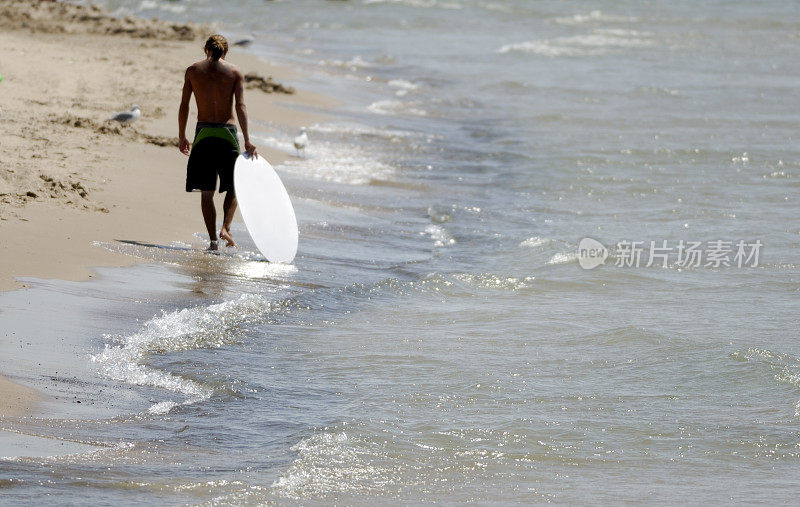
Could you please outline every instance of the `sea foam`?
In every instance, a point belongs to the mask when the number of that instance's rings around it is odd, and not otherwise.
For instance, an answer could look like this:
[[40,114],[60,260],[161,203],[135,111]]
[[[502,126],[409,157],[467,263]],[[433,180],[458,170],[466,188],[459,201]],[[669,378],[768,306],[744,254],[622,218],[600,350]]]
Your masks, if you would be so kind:
[[[201,348],[217,348],[233,341],[237,330],[242,324],[257,321],[270,311],[273,305],[262,296],[246,294],[234,300],[208,306],[200,306],[164,313],[146,322],[139,332],[126,336],[106,336],[109,341],[102,352],[92,356],[92,361],[98,365],[100,373],[105,377],[130,384],[155,387],[179,393],[185,397],[183,404],[189,404],[208,399],[214,393],[212,388],[200,382],[146,365],[147,356]],[[162,401],[151,406],[148,412],[155,414],[164,414],[178,404],[173,401]]]
[[648,32],[639,32],[632,30],[598,29],[588,34],[508,44],[501,46],[497,52],[501,54],[514,53],[527,53],[553,57],[566,56],[597,56],[627,48],[635,48],[652,46],[653,42]]

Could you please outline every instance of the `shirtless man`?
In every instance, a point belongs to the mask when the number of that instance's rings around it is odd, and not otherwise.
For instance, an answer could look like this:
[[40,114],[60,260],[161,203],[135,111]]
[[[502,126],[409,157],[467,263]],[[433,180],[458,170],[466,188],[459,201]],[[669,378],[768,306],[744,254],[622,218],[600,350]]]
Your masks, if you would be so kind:
[[[235,97],[235,109],[244,140],[245,152],[251,156],[257,156],[256,147],[249,141],[247,113],[243,98],[243,74],[237,66],[224,61],[228,48],[227,40],[220,35],[212,35],[205,44],[206,59],[190,66],[186,71],[178,118],[179,128],[179,150],[189,157],[187,167],[186,192],[201,190],[201,208],[210,239],[209,250],[218,250],[218,241],[216,231],[216,210],[213,199],[219,175],[219,193],[226,193],[223,206],[224,216],[219,236],[227,242],[227,246],[236,246],[229,229],[237,206],[233,185],[233,168],[240,152],[233,114]],[[190,143],[185,135],[189,112],[189,103],[194,92],[198,113],[194,142]]]

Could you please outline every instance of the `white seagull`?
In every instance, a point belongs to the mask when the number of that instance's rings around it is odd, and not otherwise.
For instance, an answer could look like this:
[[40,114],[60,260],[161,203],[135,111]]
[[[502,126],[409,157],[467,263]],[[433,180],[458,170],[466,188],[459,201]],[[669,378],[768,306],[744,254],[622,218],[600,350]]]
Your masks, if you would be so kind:
[[300,135],[294,138],[294,146],[297,151],[299,157],[302,151],[303,157],[305,154],[305,149],[308,144],[308,138],[306,128],[302,127],[300,131]]
[[141,117],[141,113],[139,105],[133,105],[130,111],[116,113],[110,117],[109,121],[116,121],[122,124],[126,124],[137,120]]

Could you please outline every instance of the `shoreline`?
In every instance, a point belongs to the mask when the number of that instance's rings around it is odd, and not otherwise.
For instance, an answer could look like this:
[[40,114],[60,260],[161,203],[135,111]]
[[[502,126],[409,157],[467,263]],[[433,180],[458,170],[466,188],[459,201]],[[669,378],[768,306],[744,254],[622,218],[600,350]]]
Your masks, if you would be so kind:
[[[29,287],[18,279],[26,277],[78,281],[95,279],[97,267],[123,267],[148,262],[96,246],[92,243],[130,240],[163,243],[179,241],[202,247],[194,233],[205,230],[199,208],[199,194],[184,192],[186,157],[177,151],[177,111],[185,67],[203,58],[204,27],[133,18],[114,19],[98,7],[56,3],[40,3],[25,17],[26,2],[15,1],[0,7],[0,42],[7,50],[0,60],[3,72],[0,126],[6,134],[0,150],[0,235],[21,240],[0,243],[0,292]],[[244,93],[251,124],[268,122],[292,129],[323,120],[325,114],[298,109],[326,110],[336,103],[330,99],[298,89],[294,94],[270,93],[248,87]],[[0,417],[19,417],[31,413],[43,394],[0,375]],[[271,64],[234,47],[226,58],[245,72],[274,77],[278,82],[297,76],[291,69]],[[134,103],[142,108],[142,119],[127,127],[106,121],[113,112],[127,109]],[[293,157],[287,153],[258,145],[259,152],[275,166]],[[196,110],[193,100],[186,135],[191,135]],[[238,210],[235,221],[242,221]]]

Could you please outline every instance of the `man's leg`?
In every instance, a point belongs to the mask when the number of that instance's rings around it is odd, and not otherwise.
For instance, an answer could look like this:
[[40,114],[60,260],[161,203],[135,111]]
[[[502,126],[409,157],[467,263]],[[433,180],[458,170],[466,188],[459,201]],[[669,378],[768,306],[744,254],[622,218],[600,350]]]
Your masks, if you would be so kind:
[[206,227],[209,235],[210,241],[209,250],[217,250],[218,248],[216,229],[216,209],[213,201],[214,191],[202,191],[201,196],[201,207]]
[[219,236],[227,241],[227,246],[237,246],[232,237],[230,230],[231,224],[237,207],[237,203],[234,191],[232,190],[227,191],[223,205],[224,216],[223,225]]

